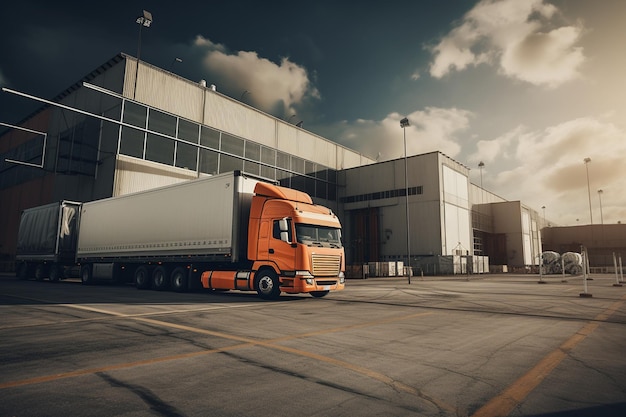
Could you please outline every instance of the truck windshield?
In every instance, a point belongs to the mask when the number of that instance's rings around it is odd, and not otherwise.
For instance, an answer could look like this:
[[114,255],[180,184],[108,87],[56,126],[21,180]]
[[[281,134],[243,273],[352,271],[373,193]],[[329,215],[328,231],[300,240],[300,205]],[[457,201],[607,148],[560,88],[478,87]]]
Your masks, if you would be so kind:
[[341,230],[337,228],[306,224],[296,223],[296,234],[297,242],[311,246],[318,246],[338,248],[342,247],[341,238]]

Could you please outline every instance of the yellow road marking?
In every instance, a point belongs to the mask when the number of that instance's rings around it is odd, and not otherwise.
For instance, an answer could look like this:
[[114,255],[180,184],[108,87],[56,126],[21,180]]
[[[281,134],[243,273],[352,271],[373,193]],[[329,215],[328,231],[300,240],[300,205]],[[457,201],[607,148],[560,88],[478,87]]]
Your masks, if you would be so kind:
[[174,360],[189,358],[253,346],[261,346],[305,357],[344,368],[376,380],[388,385],[395,390],[418,396],[450,412],[456,412],[455,408],[437,399],[428,396],[416,388],[395,380],[383,374],[361,366],[329,357],[277,344],[278,342],[365,327],[366,327],[435,314],[431,312],[416,313],[404,316],[377,320],[371,322],[345,326],[276,338],[268,340],[257,340],[225,333],[198,328],[180,324],[166,322],[145,317],[145,315],[130,315],[88,306],[69,304],[63,304],[67,307],[123,318],[128,318],[142,322],[221,338],[241,342],[236,345],[220,348],[144,360],[133,362],[79,370],[15,381],[0,383],[0,389],[53,381],[66,378],[88,375],[97,373],[129,368]]
[[620,300],[615,302],[606,310],[595,318],[593,322],[588,323],[557,348],[546,356],[530,370],[497,396],[493,398],[482,407],[475,412],[471,417],[484,417],[507,416],[566,358],[570,351],[574,348],[588,336],[599,326],[601,322],[605,321],[624,304],[625,296]]

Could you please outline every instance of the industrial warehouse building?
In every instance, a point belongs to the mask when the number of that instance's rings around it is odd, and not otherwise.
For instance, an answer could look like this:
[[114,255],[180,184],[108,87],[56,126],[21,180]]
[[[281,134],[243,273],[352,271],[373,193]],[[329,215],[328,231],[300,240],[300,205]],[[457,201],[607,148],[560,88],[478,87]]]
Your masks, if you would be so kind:
[[357,277],[371,272],[370,265],[392,265],[399,273],[409,251],[412,269],[427,274],[528,270],[540,261],[542,220],[536,211],[517,201],[507,201],[469,182],[469,168],[439,152],[410,156],[406,160],[407,185],[405,181],[405,158],[379,162],[224,95],[203,81],[191,81],[124,54],[118,54],[49,102],[42,101],[42,108],[13,126],[2,120],[7,128],[0,138],[0,259],[3,270],[11,270],[15,254],[19,216],[23,209],[61,200],[90,201],[235,170],[266,178],[310,194],[315,202],[332,208],[342,220],[347,270]]

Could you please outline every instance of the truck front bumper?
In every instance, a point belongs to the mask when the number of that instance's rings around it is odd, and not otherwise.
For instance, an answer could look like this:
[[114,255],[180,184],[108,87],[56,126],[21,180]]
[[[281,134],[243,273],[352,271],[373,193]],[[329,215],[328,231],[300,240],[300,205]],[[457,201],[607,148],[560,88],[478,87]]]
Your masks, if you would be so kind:
[[281,291],[288,293],[305,293],[325,291],[334,291],[343,290],[345,286],[345,278],[343,273],[335,277],[315,277],[305,271],[296,271],[295,276],[280,276],[281,286]]

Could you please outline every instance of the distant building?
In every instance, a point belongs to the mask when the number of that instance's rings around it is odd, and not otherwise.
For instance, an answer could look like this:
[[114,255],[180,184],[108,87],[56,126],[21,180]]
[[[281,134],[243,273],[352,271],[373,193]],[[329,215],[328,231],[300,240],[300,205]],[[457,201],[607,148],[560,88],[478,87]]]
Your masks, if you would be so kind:
[[330,207],[338,213],[343,223],[347,263],[358,277],[367,263],[407,263],[406,192],[408,188],[411,263],[416,273],[479,273],[493,271],[528,271],[538,264],[541,247],[541,219],[537,212],[518,201],[507,201],[469,182],[469,168],[438,152],[407,157],[408,184],[405,184],[404,158],[379,162],[220,93],[216,87],[188,80],[124,54],[114,57],[51,100],[67,107],[45,104],[41,109],[5,131],[0,138],[0,268],[10,271],[15,253],[19,216],[23,209],[60,200],[90,201],[234,170],[239,170],[277,181],[286,186],[308,192],[315,202]]
[[590,265],[603,273],[614,269],[614,254],[616,262],[622,257],[622,267],[626,267],[626,224],[595,224],[564,227],[547,227],[542,229],[543,249],[547,251],[553,251],[561,254],[567,252],[580,252],[583,246],[589,255]]

